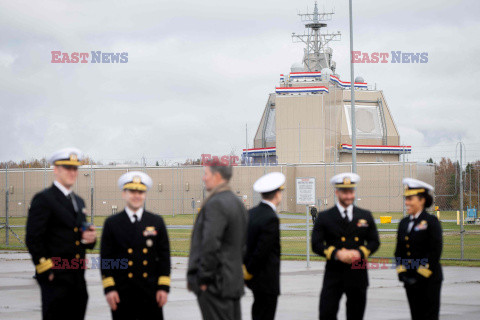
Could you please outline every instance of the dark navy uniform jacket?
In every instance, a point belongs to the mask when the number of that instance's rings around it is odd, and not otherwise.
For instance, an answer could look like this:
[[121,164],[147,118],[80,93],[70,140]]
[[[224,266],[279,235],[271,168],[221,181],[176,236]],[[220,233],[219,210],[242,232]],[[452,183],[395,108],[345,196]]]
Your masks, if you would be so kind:
[[336,206],[319,213],[314,225],[312,236],[312,247],[313,251],[321,256],[326,257],[327,261],[325,269],[325,281],[335,281],[341,283],[345,286],[362,287],[368,286],[368,277],[367,268],[362,267],[354,268],[351,264],[347,264],[335,259],[336,252],[342,248],[359,250],[362,259],[365,259],[377,250],[380,244],[378,232],[371,212],[354,206],[352,220],[348,223],[344,222],[341,214]]
[[125,210],[106,219],[103,230],[101,245],[101,261],[102,265],[101,272],[105,294],[113,290],[121,292],[127,290],[134,290],[140,294],[144,294],[151,297],[160,289],[168,292],[170,287],[170,271],[171,267],[169,242],[166,227],[163,218],[147,211],[143,212],[141,220],[134,226]]
[[[79,273],[83,274],[84,270],[80,261],[85,258],[85,250],[94,248],[95,243],[86,245],[81,242],[82,223],[86,222],[85,209],[85,205],[83,199],[76,195],[73,195],[73,200],[69,200],[54,184],[51,187],[35,195],[32,201],[28,216],[26,230],[26,244],[36,267],[37,278],[41,280],[43,277],[51,272],[58,273]],[[76,201],[77,209],[76,212],[72,201]],[[57,265],[57,261],[63,264]]]
[[[439,261],[441,255],[443,243],[442,236],[442,229],[437,217],[428,213],[424,210],[415,221],[410,231],[408,231],[408,226],[411,220],[408,216],[402,219],[399,224],[397,235],[397,243],[395,253],[398,274],[405,272],[407,276],[417,280],[443,281],[443,276],[442,269]],[[420,273],[417,271],[420,267]]]
[[246,254],[244,259],[244,263],[248,273],[254,276],[246,282],[247,286],[253,291],[266,293],[276,295],[280,295],[280,241],[279,220],[274,210],[267,204],[262,202],[256,207],[249,210],[249,217]]

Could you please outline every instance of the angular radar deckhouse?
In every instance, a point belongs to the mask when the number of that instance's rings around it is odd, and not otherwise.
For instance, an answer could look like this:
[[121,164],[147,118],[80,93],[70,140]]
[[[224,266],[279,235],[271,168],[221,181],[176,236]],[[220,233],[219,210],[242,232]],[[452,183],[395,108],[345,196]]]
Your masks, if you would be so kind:
[[[333,59],[333,51],[330,46],[331,42],[341,40],[340,32],[329,33],[325,32],[328,20],[332,20],[333,12],[320,13],[316,2],[313,13],[299,14],[305,25],[305,31],[302,35],[292,34],[293,41],[305,44],[302,62],[293,63],[289,73],[280,74],[280,82],[269,96],[254,139],[254,148],[243,151],[243,156],[248,163],[272,162],[285,163],[318,163],[351,162],[352,143],[350,81],[345,81],[349,76],[336,74],[336,63]],[[368,84],[363,77],[357,76],[354,84],[355,92],[357,147],[357,162],[398,162],[400,154],[411,153],[411,146],[401,146],[399,133],[393,119],[383,92]],[[349,64],[349,60],[341,63]]]

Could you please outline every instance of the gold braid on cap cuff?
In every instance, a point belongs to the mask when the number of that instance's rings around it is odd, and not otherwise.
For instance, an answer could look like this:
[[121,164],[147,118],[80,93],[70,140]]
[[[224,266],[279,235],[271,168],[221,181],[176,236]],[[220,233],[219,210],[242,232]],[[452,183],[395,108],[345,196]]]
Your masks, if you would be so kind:
[[344,189],[347,188],[356,188],[356,184],[352,183],[350,184],[336,184],[335,187],[338,188]]
[[428,265],[426,266],[420,266],[417,270],[417,272],[421,275],[426,278],[428,278],[432,275],[432,271],[428,269]]
[[411,196],[419,194],[425,192],[425,189],[405,189],[404,194],[404,196]]
[[132,190],[145,191],[147,190],[147,186],[141,183],[135,183],[131,182],[124,185],[123,187],[124,191],[125,189]]
[[81,166],[83,164],[80,161],[76,160],[59,160],[54,162],[54,165],[58,166],[61,165]]
[[170,286],[171,280],[170,276],[160,276],[158,280],[158,285]]
[[335,249],[335,247],[333,246],[331,246],[324,250],[325,257],[326,255],[327,260],[330,260],[332,254]]
[[398,274],[402,273],[407,271],[406,267],[404,265],[400,265],[396,267],[396,270]]
[[115,285],[114,278],[112,277],[107,277],[102,280],[103,286],[103,288],[107,288]]
[[46,271],[51,269],[53,267],[53,263],[51,259],[40,258],[39,262],[40,263],[35,266],[36,270],[37,273],[40,274]]
[[366,259],[369,257],[369,256],[371,252],[372,251],[368,250],[365,246],[360,246],[359,249],[360,250],[363,252],[365,260]]
[[243,272],[244,278],[244,280],[251,280],[253,277],[253,275],[248,272],[245,265],[242,265]]

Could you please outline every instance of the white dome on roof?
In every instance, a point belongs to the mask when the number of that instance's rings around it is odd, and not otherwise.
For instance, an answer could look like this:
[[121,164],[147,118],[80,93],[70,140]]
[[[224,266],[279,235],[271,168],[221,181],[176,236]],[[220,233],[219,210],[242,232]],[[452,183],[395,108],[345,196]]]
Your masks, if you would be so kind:
[[354,83],[365,83],[365,81],[363,77],[361,76],[357,76],[354,81],[356,82]]
[[330,80],[330,76],[333,75],[333,71],[329,68],[323,68],[321,71],[322,80],[324,81],[328,81]]
[[321,70],[321,74],[324,75],[332,75],[333,73],[334,72],[330,69],[328,68],[324,68]]

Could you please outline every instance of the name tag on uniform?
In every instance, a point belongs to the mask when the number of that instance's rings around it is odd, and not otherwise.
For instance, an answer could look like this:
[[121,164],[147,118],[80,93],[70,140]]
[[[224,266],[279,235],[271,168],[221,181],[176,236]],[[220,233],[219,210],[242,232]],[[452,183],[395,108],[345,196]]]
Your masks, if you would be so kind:
[[155,227],[151,226],[147,226],[145,230],[143,232],[144,237],[155,236],[157,235],[157,230],[156,232]]
[[419,224],[415,226],[414,230],[417,231],[426,230],[428,226],[428,222],[427,224],[426,220],[422,220]]
[[363,219],[359,219],[357,223],[357,227],[368,227],[369,225],[367,221],[368,220]]

